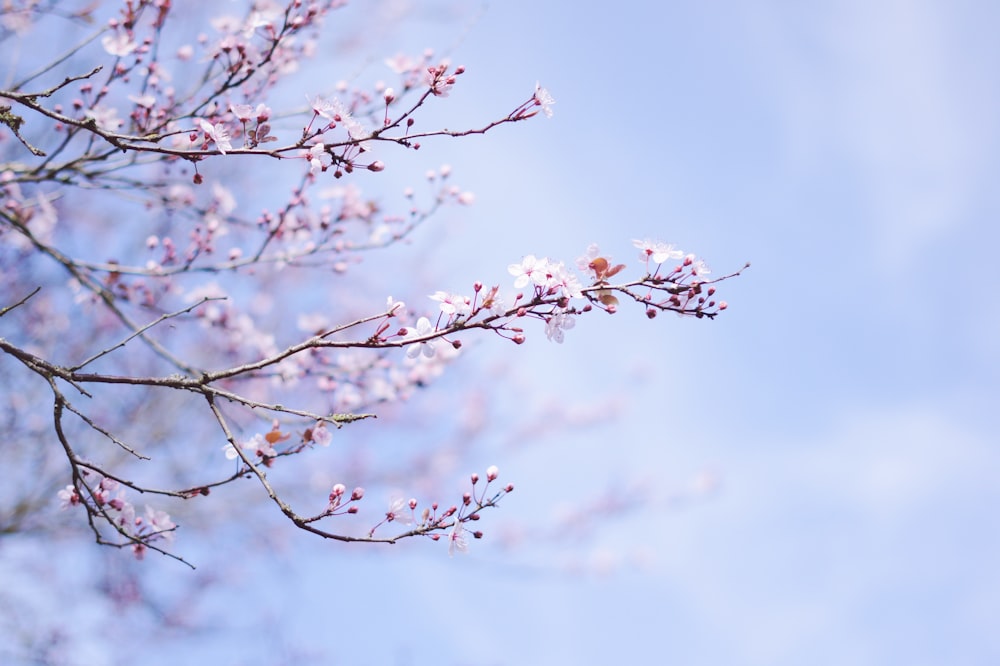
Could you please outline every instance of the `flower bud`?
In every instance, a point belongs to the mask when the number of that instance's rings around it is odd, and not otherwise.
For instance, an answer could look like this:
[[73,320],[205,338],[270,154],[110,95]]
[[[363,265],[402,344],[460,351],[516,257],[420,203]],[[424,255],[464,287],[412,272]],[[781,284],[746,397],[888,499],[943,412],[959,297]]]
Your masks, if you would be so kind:
[[493,465],[488,468],[486,472],[488,481],[494,481],[498,476],[499,471],[497,466]]
[[352,491],[351,500],[356,501],[360,500],[364,495],[364,488],[358,487]]

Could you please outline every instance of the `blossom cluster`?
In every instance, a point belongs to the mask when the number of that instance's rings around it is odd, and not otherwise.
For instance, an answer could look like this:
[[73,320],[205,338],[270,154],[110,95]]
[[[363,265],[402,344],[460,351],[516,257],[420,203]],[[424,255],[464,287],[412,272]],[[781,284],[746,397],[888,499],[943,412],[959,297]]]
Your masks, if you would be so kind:
[[[322,480],[325,508],[314,516],[299,515],[272,472],[300,454],[315,474],[314,458],[336,455],[336,430],[428,387],[461,352],[466,335],[484,330],[521,345],[531,325],[542,325],[547,339],[562,344],[581,317],[598,310],[612,314],[631,301],[652,317],[661,312],[712,319],[728,306],[715,296],[717,282],[700,259],[659,241],[633,241],[641,264],[631,277],[595,244],[574,264],[529,253],[507,267],[512,285],[478,281],[466,290],[433,290],[424,309],[393,299],[374,309],[351,277],[370,251],[404,242],[445,205],[469,206],[476,197],[456,184],[449,164],[425,172],[421,186],[403,188],[394,206],[362,187],[393,166],[391,148],[415,151],[434,137],[466,137],[537,116],[553,117],[554,98],[540,83],[510,112],[460,130],[424,128],[426,108],[450,100],[468,71],[429,50],[387,59],[390,81],[366,85],[324,80],[281,100],[295,70],[322,46],[320,24],[343,0],[249,2],[240,16],[229,4],[199,30],[164,30],[182,11],[183,0],[123,0],[110,19],[83,8],[69,18],[102,26],[97,38],[82,34],[76,47],[54,53],[52,67],[8,75],[11,89],[1,90],[0,125],[11,139],[0,144],[0,270],[10,302],[0,303],[4,327],[0,351],[51,395],[52,448],[72,482],[57,493],[63,506],[84,506],[99,542],[132,548],[136,555],[165,548],[176,527],[168,514],[148,507],[139,513],[127,497],[129,489],[184,502],[242,478],[256,478],[260,489],[295,526],[331,540],[392,542],[405,536],[448,537],[450,552],[464,551],[481,512],[514,488],[497,488],[495,466],[452,506],[393,498],[383,520],[366,533],[346,534],[320,528],[329,518],[358,514],[366,490]],[[174,462],[193,486],[162,490],[133,483],[130,465],[153,467],[151,460]],[[196,428],[216,452],[208,463],[193,466],[187,444]],[[20,35],[35,14],[12,10],[0,22]],[[287,181],[243,164],[289,165]],[[380,537],[390,523],[407,527],[402,535]],[[67,385],[88,398],[81,408]],[[12,391],[1,394],[13,405],[22,399]],[[368,478],[348,479],[374,492]]]
[[126,497],[126,490],[119,481],[108,477],[103,477],[94,485],[86,479],[93,475],[84,468],[78,485],[68,485],[57,493],[61,509],[83,505],[93,515],[103,516],[126,541],[116,545],[129,545],[137,559],[142,559],[150,546],[158,541],[172,541],[176,527],[168,513],[148,505],[145,508],[145,515],[137,515],[135,507]]

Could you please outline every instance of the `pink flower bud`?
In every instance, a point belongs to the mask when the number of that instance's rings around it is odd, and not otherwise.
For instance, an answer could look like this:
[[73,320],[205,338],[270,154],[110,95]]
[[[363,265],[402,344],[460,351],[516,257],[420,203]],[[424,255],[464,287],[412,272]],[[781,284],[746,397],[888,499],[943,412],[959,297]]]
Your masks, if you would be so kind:
[[471,494],[469,493],[464,493],[463,496],[463,504],[467,506],[471,504]]
[[488,468],[486,472],[488,481],[493,481],[498,477],[499,471],[497,466],[493,465]]
[[479,475],[476,473],[472,473],[471,476],[471,481],[474,486],[477,483],[479,479]]
[[368,166],[368,170],[374,172],[380,172],[384,170],[385,166],[383,162],[379,161],[375,161]]
[[415,498],[411,498],[408,503],[409,509],[413,510],[417,507],[418,503],[416,499]]
[[526,339],[524,335],[522,334],[516,334],[512,339],[514,343],[519,345],[524,343]]
[[361,499],[364,495],[364,488],[358,487],[353,490],[351,497],[351,501],[357,501]]
[[505,492],[508,493],[512,492],[514,488],[513,484],[508,484],[504,489]]

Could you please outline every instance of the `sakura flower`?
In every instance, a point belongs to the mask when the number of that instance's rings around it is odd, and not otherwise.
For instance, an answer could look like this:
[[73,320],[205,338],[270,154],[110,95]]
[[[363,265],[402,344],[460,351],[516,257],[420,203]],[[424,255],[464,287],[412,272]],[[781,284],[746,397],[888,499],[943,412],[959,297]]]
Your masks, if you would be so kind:
[[508,267],[508,272],[515,277],[514,287],[518,289],[525,287],[530,282],[537,284],[544,284],[548,277],[547,271],[548,261],[546,258],[539,259],[534,255],[526,255],[520,264],[510,264]]
[[312,429],[312,441],[322,447],[328,447],[332,440],[332,435],[324,422],[320,422],[317,426]]
[[349,112],[338,99],[328,100],[318,95],[309,102],[315,114],[336,122],[345,122],[352,117]]
[[119,57],[123,57],[128,55],[135,51],[138,46],[128,33],[123,32],[113,35],[106,35],[101,41],[103,47],[108,54]]
[[152,109],[156,102],[156,98],[152,95],[147,94],[143,95],[128,95],[127,98],[142,108]]
[[60,509],[64,510],[70,506],[75,506],[81,503],[81,499],[76,489],[73,485],[67,485],[62,490],[58,491],[57,496],[60,501]]
[[225,126],[221,123],[212,124],[205,119],[199,118],[197,122],[199,126],[208,138],[212,140],[216,145],[220,153],[225,155],[227,151],[232,150],[231,138]]
[[547,89],[541,88],[539,83],[536,83],[536,88],[534,94],[534,101],[536,105],[541,106],[543,112],[548,119],[554,116],[550,106],[556,102]]
[[104,107],[98,105],[93,107],[85,112],[86,117],[94,120],[94,121],[99,128],[109,131],[115,131],[122,127],[123,121],[117,117],[117,109]]
[[456,551],[464,553],[468,552],[468,544],[464,534],[467,530],[463,526],[460,521],[456,520],[452,531],[449,537],[449,546],[448,551],[451,558]]
[[[367,152],[371,150],[371,142],[366,140],[372,136],[372,132],[361,123],[356,120],[352,117],[348,116],[343,121],[348,131],[350,138],[355,141],[357,146],[363,151]],[[375,169],[380,171],[381,169]]]
[[386,517],[387,521],[400,523],[406,525],[414,524],[413,510],[403,498],[397,497],[391,501],[389,509],[386,513]]
[[175,523],[171,520],[169,514],[163,511],[155,509],[147,505],[146,508],[146,521],[155,533],[160,533],[162,537],[168,540],[172,540],[173,536],[173,531],[176,527]]
[[469,298],[455,294],[451,294],[443,291],[438,291],[429,298],[439,302],[441,312],[447,315],[457,315],[459,316],[467,314],[471,311],[471,302]]
[[703,260],[698,258],[694,254],[690,254],[685,257],[684,262],[685,266],[689,266],[692,274],[696,276],[704,276],[709,274],[712,272]]
[[673,245],[657,241],[655,242],[647,240],[633,240],[633,245],[640,250],[639,258],[644,261],[652,261],[657,264],[661,264],[667,261],[680,259],[685,255],[682,251],[675,248]]
[[[248,440],[240,444],[240,450],[252,452],[261,457],[274,457],[276,453],[269,440],[265,436],[258,433]],[[232,460],[240,457],[238,451],[234,448],[232,444],[228,444],[223,447],[226,458]]]
[[588,246],[586,253],[576,259],[576,263],[579,270],[584,271],[590,270],[590,265],[593,260],[601,256],[601,252],[599,246],[595,243],[593,243]]
[[253,114],[253,107],[248,104],[230,104],[230,111],[236,116],[238,120],[245,123],[250,120]]
[[404,54],[400,53],[390,58],[386,58],[383,62],[388,67],[396,74],[401,74],[416,69],[421,63],[417,60]]
[[566,313],[559,313],[550,317],[546,323],[545,331],[548,339],[561,344],[564,339],[564,331],[575,327],[575,321],[572,316]]
[[387,311],[398,317],[402,316],[405,312],[406,307],[405,302],[396,300],[392,296],[388,296],[386,301]]
[[325,170],[326,166],[323,160],[326,155],[324,143],[317,143],[310,147],[306,154],[306,157],[310,163],[310,173],[314,175],[319,172]]
[[429,67],[424,73],[423,83],[429,87],[435,96],[444,97],[448,96],[455,82],[455,76],[444,76],[447,69],[447,65],[440,65],[436,67]]
[[548,274],[548,279],[545,286],[548,288],[554,288],[560,291],[565,298],[583,298],[582,285],[576,275],[567,271],[565,265],[561,262],[554,264],[549,263]]
[[[437,340],[427,340],[414,344],[412,344],[407,351],[408,358],[415,358],[421,355],[428,358],[435,357]],[[426,317],[422,317],[418,319],[416,328],[407,328],[406,339],[412,339],[424,337],[433,334],[436,330]]]

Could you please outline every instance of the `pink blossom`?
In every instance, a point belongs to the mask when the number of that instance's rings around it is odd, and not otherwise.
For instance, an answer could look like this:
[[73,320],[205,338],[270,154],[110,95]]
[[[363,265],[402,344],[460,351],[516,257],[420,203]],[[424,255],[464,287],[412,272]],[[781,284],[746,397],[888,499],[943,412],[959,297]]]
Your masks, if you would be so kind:
[[60,501],[60,508],[64,510],[70,506],[75,506],[81,503],[81,499],[76,489],[73,485],[67,485],[62,490],[58,491],[57,496]]
[[176,527],[175,523],[171,520],[169,514],[161,510],[158,510],[146,505],[146,521],[150,526],[154,532],[161,533],[162,537],[168,540],[172,540],[173,536],[173,531]]
[[444,97],[448,96],[455,82],[455,76],[445,76],[447,69],[446,65],[440,65],[436,67],[430,67],[425,70],[423,82],[429,87],[435,96]]
[[467,553],[468,549],[468,543],[464,535],[467,531],[460,521],[456,520],[449,538],[449,549],[448,547],[449,556],[454,556],[455,552]]
[[127,98],[139,106],[150,110],[156,103],[156,99],[153,95],[147,94],[142,95],[128,95]]
[[101,41],[103,47],[108,54],[119,57],[127,56],[136,50],[138,46],[129,34],[121,32],[114,35],[106,35]]
[[318,95],[310,101],[311,107],[316,114],[335,122],[347,122],[352,119],[350,113],[338,99],[328,100]]
[[253,107],[248,104],[230,104],[230,110],[241,122],[245,122],[249,121],[253,114]]
[[543,112],[547,118],[551,118],[554,114],[550,107],[556,102],[547,89],[541,88],[539,83],[536,83],[536,88],[534,94],[534,100],[536,105],[541,106]]
[[583,298],[582,285],[576,275],[567,271],[565,265],[561,262],[555,264],[549,263],[548,268],[548,278],[545,285],[546,288],[556,288],[567,298]]
[[575,321],[572,316],[566,313],[559,313],[550,317],[546,323],[545,331],[548,339],[558,343],[562,343],[564,339],[564,331],[575,327]]
[[420,61],[400,53],[390,58],[386,58],[383,62],[388,67],[396,74],[402,74],[406,72],[415,70],[420,65]]
[[[411,345],[407,351],[407,357],[414,358],[421,356],[431,358],[435,356],[437,340],[427,340]],[[407,328],[406,339],[412,339],[424,337],[433,334],[436,330],[426,317],[420,317],[415,328]]]
[[117,109],[113,108],[103,107],[98,105],[88,109],[85,113],[86,117],[93,119],[99,128],[108,131],[116,131],[122,127],[123,121],[117,117]]
[[590,265],[593,261],[595,259],[601,256],[600,248],[595,242],[589,245],[585,254],[577,258],[576,263],[579,270],[584,271],[590,271]]
[[317,444],[324,447],[329,446],[332,440],[332,435],[324,422],[320,422],[317,426],[312,429],[312,441]]
[[314,175],[325,169],[324,158],[328,156],[325,150],[325,145],[322,143],[317,143],[310,147],[306,153],[306,158],[310,163],[310,172]]
[[205,119],[199,118],[197,122],[199,126],[208,138],[212,140],[216,145],[220,153],[224,155],[228,151],[232,150],[231,138],[223,123],[212,124]]
[[402,497],[397,497],[391,501],[389,509],[386,513],[386,519],[391,522],[397,522],[406,525],[414,524],[414,520],[413,512],[406,501]]
[[510,264],[508,267],[508,272],[515,277],[514,287],[518,289],[522,288],[530,282],[540,285],[545,283],[547,279],[547,271],[548,261],[546,258],[538,259],[534,254],[524,256],[520,264]]
[[428,297],[440,303],[439,307],[442,313],[449,315],[455,315],[459,316],[471,313],[471,299],[467,297],[442,291],[438,291]]
[[400,318],[405,312],[406,307],[405,302],[396,300],[391,296],[389,296],[386,303],[387,311]]
[[645,240],[633,240],[633,245],[640,250],[639,258],[644,261],[652,261],[657,264],[661,264],[669,260],[675,260],[680,259],[685,255],[682,251],[677,249],[671,244],[664,243],[658,241],[654,242],[647,239]]

